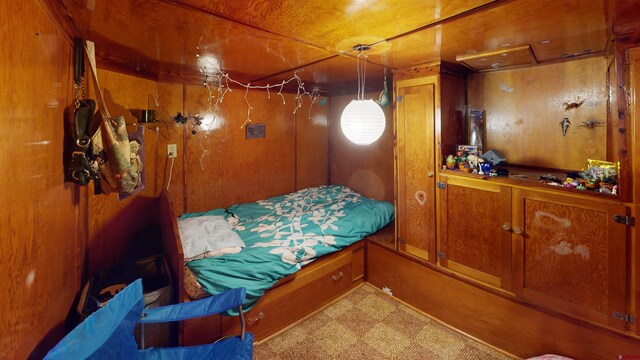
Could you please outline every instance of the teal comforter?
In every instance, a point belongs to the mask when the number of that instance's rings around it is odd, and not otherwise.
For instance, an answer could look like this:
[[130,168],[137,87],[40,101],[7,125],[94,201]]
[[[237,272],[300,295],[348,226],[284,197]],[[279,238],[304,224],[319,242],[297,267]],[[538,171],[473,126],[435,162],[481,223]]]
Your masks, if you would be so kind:
[[[191,261],[187,264],[197,277],[198,281],[209,294],[217,294],[231,288],[242,287],[247,288],[247,299],[245,309],[250,309],[264,293],[269,289],[281,278],[296,272],[303,266],[322,256],[339,250],[354,243],[384,227],[394,218],[394,208],[392,204],[367,198],[346,187],[333,185],[305,189],[289,194],[255,202],[230,206],[226,212],[226,217],[233,230],[237,232],[247,246],[239,253]],[[185,218],[207,213],[185,214]],[[221,210],[217,209],[212,211],[220,215]]]

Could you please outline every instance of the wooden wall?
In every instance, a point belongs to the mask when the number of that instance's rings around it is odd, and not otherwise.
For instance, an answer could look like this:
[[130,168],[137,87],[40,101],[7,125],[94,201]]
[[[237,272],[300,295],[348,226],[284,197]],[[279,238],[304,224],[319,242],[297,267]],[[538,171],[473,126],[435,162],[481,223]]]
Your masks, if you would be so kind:
[[[485,148],[498,150],[504,155],[509,163],[560,169],[577,170],[586,166],[587,159],[607,160],[607,108],[608,102],[607,73],[608,61],[604,56],[527,68],[474,74],[470,76],[468,93],[469,109],[482,109],[486,110],[487,143]],[[565,137],[562,134],[560,123],[565,116],[571,123]],[[602,122],[602,126],[591,129],[581,126],[588,121]],[[580,107],[566,110],[564,103],[571,103],[585,101]]]
[[4,21],[0,39],[1,94],[0,99],[0,139],[3,150],[0,154],[0,223],[0,282],[4,289],[0,304],[0,359],[40,358],[64,333],[64,323],[79,288],[79,276],[85,239],[81,232],[79,194],[75,186],[64,183],[62,158],[64,125],[63,118],[64,108],[71,104],[70,43],[57,28],[36,0],[6,1],[0,4],[0,17]]
[[[250,115],[251,123],[261,123],[266,125],[265,138],[246,139],[245,132],[241,127],[247,118],[247,102],[244,89],[235,89],[225,95],[221,108],[209,130],[186,135],[186,200],[185,212],[203,211],[239,203],[253,201],[287,193],[309,186],[327,184],[328,164],[326,107],[314,104],[310,111],[310,102],[307,98],[300,109],[294,114],[296,103],[295,94],[283,94],[284,100],[272,92],[270,96],[266,91],[252,90],[246,94],[252,109]],[[201,86],[186,86],[185,91],[185,113],[194,114],[205,113],[208,109],[206,89]]]
[[[386,118],[386,126],[382,137],[372,144],[365,146],[352,144],[342,133],[340,125],[341,114],[348,103],[356,97],[354,95],[331,97],[329,116],[329,125],[330,148],[329,153],[330,175],[330,183],[344,185],[368,197],[379,200],[394,201],[394,159],[393,146],[394,142],[393,127],[393,106],[392,102],[384,111]],[[380,92],[365,94],[364,99],[377,99]]]
[[[167,143],[177,144],[179,156],[174,161],[169,192],[177,209],[181,209],[183,205],[183,127],[175,125],[172,120],[164,118],[160,122],[143,125],[145,134],[145,186],[142,191],[119,202],[117,194],[103,195],[93,195],[93,186],[88,187],[88,243],[87,254],[88,274],[125,261],[151,255],[154,249],[153,245],[159,245],[159,238],[156,244],[150,237],[154,236],[146,231],[158,223],[154,200],[167,185],[172,160],[167,158]],[[147,109],[159,105],[160,113],[173,114],[183,111],[182,94],[182,85],[160,83],[127,75],[98,69],[99,81],[108,103],[112,102],[126,109]],[[111,111],[113,117],[120,114],[115,106]],[[90,94],[96,94],[91,87]],[[150,246],[146,241],[150,241],[154,244]]]

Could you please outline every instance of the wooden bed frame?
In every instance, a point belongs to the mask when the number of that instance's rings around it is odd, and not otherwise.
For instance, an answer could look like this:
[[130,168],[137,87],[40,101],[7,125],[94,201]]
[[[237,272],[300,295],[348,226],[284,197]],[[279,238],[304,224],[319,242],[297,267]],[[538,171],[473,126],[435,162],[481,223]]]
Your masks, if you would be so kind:
[[[256,341],[262,340],[284,329],[364,282],[364,274],[365,250],[364,241],[360,241],[339,251],[316,260],[299,271],[282,279],[266,292],[251,310],[245,313],[248,331],[253,333]],[[177,218],[170,199],[165,191],[159,198],[159,213],[164,255],[170,265],[173,278],[174,292],[177,296],[173,301],[180,302],[191,301],[184,289],[184,257],[177,225]],[[225,335],[239,333],[239,322],[237,317],[214,315],[213,316],[180,322],[178,326],[178,340],[180,345],[185,346],[209,343]]]

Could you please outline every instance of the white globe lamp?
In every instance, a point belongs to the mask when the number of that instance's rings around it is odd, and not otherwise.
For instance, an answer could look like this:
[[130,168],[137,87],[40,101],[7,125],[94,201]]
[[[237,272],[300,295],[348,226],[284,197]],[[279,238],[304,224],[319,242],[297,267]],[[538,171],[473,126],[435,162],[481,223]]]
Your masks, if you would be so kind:
[[384,112],[377,103],[370,99],[368,100],[352,100],[345,108],[341,116],[341,128],[344,135],[352,142],[359,145],[368,145],[379,139],[383,132],[386,124]]

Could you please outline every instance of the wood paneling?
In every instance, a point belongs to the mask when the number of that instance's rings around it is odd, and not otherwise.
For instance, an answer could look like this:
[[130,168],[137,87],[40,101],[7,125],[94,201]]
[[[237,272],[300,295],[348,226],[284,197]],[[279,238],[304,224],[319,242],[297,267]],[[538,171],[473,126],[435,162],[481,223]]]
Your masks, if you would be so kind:
[[[471,75],[469,79],[469,109],[484,109],[486,113],[486,140],[485,149],[497,150],[504,155],[509,163],[560,169],[577,170],[586,167],[586,159],[599,159],[606,160],[607,154],[607,106],[608,92],[606,76],[607,70],[607,60],[603,56],[582,60],[523,69],[477,74]],[[571,123],[565,137],[562,133],[560,123],[564,118],[568,118]],[[592,129],[582,126],[590,120],[604,123]],[[583,102],[581,106],[566,110],[566,104],[577,103]]]
[[[147,238],[154,233],[146,234],[141,233],[158,224],[154,200],[167,185],[172,160],[167,158],[167,143],[174,143],[178,145],[178,156],[175,160],[171,176],[170,193],[178,213],[182,214],[183,182],[183,163],[182,128],[175,126],[171,119],[166,119],[166,114],[174,114],[182,111],[182,86],[178,85],[159,84],[153,81],[98,69],[98,73],[100,84],[108,99],[124,108],[123,113],[127,109],[147,109],[160,108],[165,117],[156,123],[144,125],[145,171],[145,188],[140,192],[119,202],[117,194],[103,195],[93,195],[93,187],[88,188],[91,194],[88,199],[89,219],[88,269],[90,274],[98,270],[126,261],[150,255],[149,252],[160,250],[159,239]],[[110,109],[112,116],[118,115],[117,111]],[[89,94],[96,94],[92,87]],[[128,129],[134,130],[135,126]]]
[[432,316],[461,331],[519,357],[526,358],[552,353],[579,359],[615,359],[620,355],[640,353],[640,341],[637,337],[624,335],[582,324],[551,312],[546,312],[534,307],[516,301],[508,297],[484,290],[396,253],[384,247],[371,243],[367,243],[367,281],[378,288],[389,287],[395,297],[412,305]]
[[[208,210],[219,207],[227,207],[233,204],[254,201],[295,191],[296,139],[295,116],[293,112],[296,106],[295,95],[283,94],[284,101],[273,92],[270,98],[266,91],[248,91],[236,89],[226,95],[220,111],[215,113],[216,118],[209,130],[201,129],[196,135],[186,134],[187,173],[186,177],[187,211],[191,212]],[[204,113],[208,108],[206,102],[208,95],[203,87],[187,86],[185,90],[185,113],[193,114]],[[247,102],[245,94],[252,107],[250,117],[253,123],[263,123],[266,127],[266,138],[245,139],[245,130],[240,128],[247,118]],[[308,107],[303,107],[299,111],[308,112]]]
[[76,186],[64,182],[63,170],[64,108],[72,104],[70,87],[72,78],[70,64],[71,46],[38,2],[33,0],[21,2],[3,2],[0,6],[0,16],[3,20],[3,30],[0,34],[0,63],[1,73],[0,104],[4,110],[0,115],[0,140],[3,150],[0,154],[0,205],[0,282],[5,290],[0,300],[0,359],[41,358],[64,334],[67,315],[73,312],[72,303],[78,290],[86,238],[82,230],[82,209],[78,204],[80,195]]
[[[401,69],[441,60],[455,63],[456,56],[503,50],[507,48],[530,45],[538,60],[550,61],[588,54],[603,54],[607,48],[614,23],[619,33],[637,29],[635,1],[617,1],[597,0],[586,2],[579,0],[565,0],[560,3],[552,0],[480,0],[428,2],[411,0],[400,3],[388,0],[364,3],[335,0],[306,2],[253,0],[239,3],[233,1],[165,0],[86,2],[75,0],[42,0],[53,10],[55,17],[72,37],[77,33],[97,43],[102,66],[157,80],[191,81],[200,74],[195,57],[196,52],[206,52],[216,56],[224,69],[245,81],[263,79],[318,62],[330,61],[344,54],[354,55],[353,46],[362,43],[373,45],[370,61],[390,68]],[[332,72],[324,71],[319,77],[304,76],[305,82],[327,85]],[[357,74],[350,72],[345,80],[354,80]],[[336,73],[344,73],[345,63]],[[246,56],[248,51],[256,56]]]
[[[458,144],[467,144],[467,128],[465,123],[467,107],[467,86],[466,77],[447,75],[443,74],[440,79],[441,105],[440,122],[436,124],[436,134],[440,134],[439,142],[440,146],[436,153],[436,164],[442,164],[442,160],[449,154],[455,154]],[[442,66],[443,70],[446,68]]]
[[314,186],[325,185],[329,183],[329,134],[328,129],[329,123],[328,114],[330,98],[321,98],[322,102],[312,104],[309,97],[304,96],[302,106],[295,115],[296,136],[295,134],[296,152],[296,182],[295,186],[296,190]]
[[303,39],[307,42],[336,51],[351,51],[353,45],[360,43],[373,43],[458,14],[491,2],[491,0],[475,0],[460,2],[427,2],[415,0],[398,3],[373,2],[369,3],[347,2],[339,0],[300,2],[294,0],[286,1],[269,1],[259,0],[241,4],[234,1],[220,1],[214,2],[198,0],[186,0],[178,2],[189,4],[197,8],[280,34],[290,38]]
[[[393,137],[393,110],[391,104],[384,110],[386,121],[385,129],[380,139],[367,146],[355,145],[346,138],[342,132],[340,124],[341,115],[344,109],[351,100],[355,99],[355,95],[331,97],[329,114],[330,150],[329,160],[330,168],[330,183],[344,185],[365,196],[379,200],[394,202]],[[380,93],[366,93],[364,99],[377,99]]]
[[432,77],[401,81],[396,83],[395,92],[397,96],[396,111],[396,121],[397,191],[397,236],[400,249],[435,263],[436,222],[435,197],[435,170],[434,166],[435,146],[435,119],[439,104],[437,93],[437,77]]
[[556,309],[582,318],[618,329],[624,330],[626,323],[612,317],[613,312],[627,313],[626,290],[626,267],[627,257],[626,226],[613,221],[614,215],[627,215],[627,210],[623,205],[554,196],[524,190],[517,200],[519,206],[513,226],[521,226],[523,233],[518,238],[516,249],[518,268],[523,270],[522,283],[516,286],[522,289],[523,298],[537,304]]

